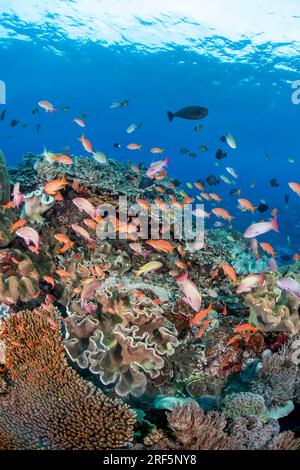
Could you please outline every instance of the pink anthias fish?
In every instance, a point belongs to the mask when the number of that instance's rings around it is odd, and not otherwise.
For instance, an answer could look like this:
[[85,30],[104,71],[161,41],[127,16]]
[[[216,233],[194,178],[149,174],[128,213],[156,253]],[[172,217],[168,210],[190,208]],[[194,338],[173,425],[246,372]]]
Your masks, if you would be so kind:
[[84,198],[74,198],[72,202],[74,203],[81,213],[83,211],[85,212],[93,218],[95,218],[97,215],[97,211],[95,207],[91,202]]
[[45,109],[46,112],[56,112],[56,110],[53,105],[49,102],[45,100],[43,100],[38,102],[38,105],[44,109]]
[[276,261],[272,256],[270,259],[269,257],[268,263],[268,267],[271,271],[276,273],[277,271],[278,273],[278,266]]
[[[16,233],[19,237],[23,238],[26,244],[30,250],[31,251],[37,254],[39,253],[39,236],[38,232],[34,229],[30,227],[22,227],[16,231]],[[29,244],[32,242],[33,246]]]
[[80,226],[76,224],[72,224],[71,226],[75,233],[88,241],[93,243],[95,240],[90,237],[89,233],[85,229]]
[[152,163],[148,170],[147,169],[146,175],[150,178],[152,178],[158,173],[166,167],[167,169],[168,165],[168,156],[163,160],[157,161]]
[[240,294],[245,292],[249,292],[253,289],[263,284],[265,276],[263,272],[262,274],[251,274],[245,277],[241,282],[239,286],[236,291],[236,293]]
[[182,290],[185,296],[182,299],[183,301],[189,305],[190,305],[193,310],[198,312],[200,310],[201,306],[202,298],[201,294],[195,285],[192,281],[188,279],[188,272],[185,272],[183,275],[177,278],[177,282],[179,286]]
[[264,234],[272,230],[278,233],[279,232],[277,220],[278,219],[274,218],[271,221],[265,222],[256,223],[249,226],[244,233],[244,237],[247,238],[253,238],[262,234]]
[[277,286],[281,289],[296,297],[299,301],[300,299],[300,284],[294,279],[289,277],[285,277],[280,279],[277,281]]
[[204,210],[200,208],[196,208],[198,209],[192,211],[192,214],[199,218],[210,218],[211,214],[212,213],[208,213]]
[[18,208],[20,207],[23,201],[24,197],[24,196],[20,191],[20,184],[18,181],[14,186],[12,195],[14,204]]
[[92,299],[93,295],[94,292],[101,287],[101,283],[98,280],[94,280],[84,286],[81,293],[81,305],[82,309],[87,307],[87,311],[91,314],[93,309],[89,309],[89,304],[87,304],[87,301]]

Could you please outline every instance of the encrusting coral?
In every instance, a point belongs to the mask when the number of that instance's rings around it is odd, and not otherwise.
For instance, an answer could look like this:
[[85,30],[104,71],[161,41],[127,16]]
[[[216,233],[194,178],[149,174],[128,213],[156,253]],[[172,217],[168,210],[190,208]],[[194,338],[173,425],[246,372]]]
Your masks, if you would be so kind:
[[4,339],[6,346],[6,363],[8,368],[7,377],[8,386],[6,391],[0,395],[0,449],[57,449],[90,450],[120,448],[132,439],[133,426],[135,421],[133,412],[121,401],[110,399],[89,383],[82,380],[75,371],[68,366],[64,354],[60,334],[60,320],[57,310],[50,313],[42,309],[31,311],[23,311],[11,315],[6,324]]

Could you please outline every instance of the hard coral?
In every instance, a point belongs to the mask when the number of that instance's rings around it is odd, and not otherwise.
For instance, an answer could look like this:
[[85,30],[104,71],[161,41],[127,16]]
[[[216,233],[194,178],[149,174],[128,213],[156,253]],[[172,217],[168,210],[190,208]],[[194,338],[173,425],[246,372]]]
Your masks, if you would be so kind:
[[232,393],[226,396],[223,403],[222,411],[226,417],[234,419],[246,417],[256,417],[260,419],[264,419],[267,413],[266,405],[263,397],[257,393],[245,392],[239,393]]
[[5,339],[7,350],[7,363],[11,363],[11,378],[7,393],[0,395],[1,414],[0,419],[0,449],[54,449],[93,450],[119,448],[131,440],[134,421],[134,415],[121,401],[109,399],[89,383],[84,381],[67,365],[61,344],[57,311],[50,314],[40,309],[32,311],[23,311],[11,315],[7,321]]

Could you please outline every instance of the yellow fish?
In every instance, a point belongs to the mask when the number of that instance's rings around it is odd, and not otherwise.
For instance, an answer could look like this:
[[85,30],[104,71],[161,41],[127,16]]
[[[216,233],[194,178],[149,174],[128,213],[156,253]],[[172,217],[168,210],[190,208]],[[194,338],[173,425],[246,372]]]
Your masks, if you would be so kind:
[[138,276],[140,276],[149,272],[152,271],[159,269],[162,265],[162,263],[158,261],[151,261],[153,262],[148,262],[147,264],[143,266],[138,270],[134,270],[133,272]]

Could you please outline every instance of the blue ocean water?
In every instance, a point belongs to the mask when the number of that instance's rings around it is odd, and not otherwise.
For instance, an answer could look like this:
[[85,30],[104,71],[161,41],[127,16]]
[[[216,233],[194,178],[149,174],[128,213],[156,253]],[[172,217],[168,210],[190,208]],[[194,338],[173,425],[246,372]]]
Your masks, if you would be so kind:
[[[83,112],[87,115],[85,134],[96,147],[115,160],[151,163],[153,159],[150,149],[155,146],[162,147],[169,156],[169,176],[180,179],[187,194],[196,195],[184,185],[212,175],[228,175],[225,167],[232,167],[239,174],[235,187],[257,207],[263,199],[270,208],[265,214],[242,213],[237,208],[236,198],[228,195],[232,187],[223,182],[211,189],[222,198],[222,206],[235,216],[233,227],[243,231],[253,220],[269,219],[271,209],[278,208],[280,234],[268,233],[264,239],[273,244],[280,253],[293,255],[299,248],[299,198],[288,186],[289,181],[300,182],[299,133],[299,119],[300,107],[292,103],[292,83],[299,78],[298,69],[300,5],[295,1],[276,2],[271,0],[265,2],[223,1],[162,1],[102,1],[98,0],[42,1],[28,0],[25,7],[17,0],[6,0],[0,4],[0,79],[6,83],[6,104],[2,104],[0,110],[7,108],[6,118],[0,125],[0,147],[5,153],[10,166],[16,165],[27,152],[39,154],[46,148],[56,152],[68,146],[72,154],[82,154],[80,141],[81,130],[72,120]],[[199,122],[180,119],[169,122],[166,113],[193,104],[205,106],[209,111],[208,117]],[[41,99],[50,101],[59,112],[31,114]],[[238,148],[233,150],[219,140],[226,133],[233,134]],[[215,164],[215,152],[219,147],[228,153],[219,168]],[[142,122],[141,128],[131,135],[126,134],[127,126],[137,122]],[[111,109],[111,102],[129,100],[128,107]],[[143,146],[140,151],[130,151],[125,146],[133,141]],[[182,147],[198,154],[196,159],[179,152]],[[275,188],[270,185],[271,178],[277,178],[279,186]],[[204,125],[200,132],[195,132],[194,127],[198,123]],[[199,145],[206,145],[209,151],[200,153]],[[18,119],[20,124],[11,128],[10,121]],[[69,112],[60,111],[64,106],[70,106]],[[116,142],[121,144],[120,150],[113,147]],[[285,195],[289,195],[289,204],[285,205]],[[288,158],[293,158],[295,163],[289,163]],[[249,187],[252,180],[256,186]],[[40,124],[38,134],[35,127]]]

